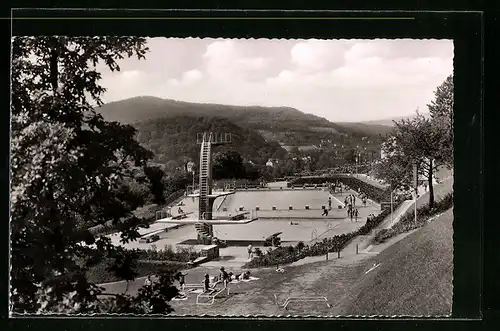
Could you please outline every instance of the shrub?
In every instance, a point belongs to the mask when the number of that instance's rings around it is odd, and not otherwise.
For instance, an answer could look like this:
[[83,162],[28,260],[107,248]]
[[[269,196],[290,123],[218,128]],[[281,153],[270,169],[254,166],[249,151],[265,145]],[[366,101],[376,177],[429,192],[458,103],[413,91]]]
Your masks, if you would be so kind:
[[301,241],[297,243],[296,248],[299,252],[300,251],[305,247],[305,244]]
[[194,260],[200,256],[200,253],[196,252],[193,247],[189,246],[185,247],[177,247],[177,251],[173,250],[171,245],[166,245],[163,250],[157,250],[156,245],[151,245],[151,248],[146,250],[137,250],[140,258],[146,260],[170,261],[183,262],[188,262]]
[[[155,261],[141,260],[136,263],[133,269],[136,274],[135,278],[143,276],[157,274],[165,272],[173,274],[178,271],[190,267],[184,263],[178,263],[167,261]],[[111,259],[105,259],[89,268],[86,273],[88,281],[97,284],[119,281],[123,279],[118,277],[112,272],[110,272],[110,268],[113,263],[112,263]]]

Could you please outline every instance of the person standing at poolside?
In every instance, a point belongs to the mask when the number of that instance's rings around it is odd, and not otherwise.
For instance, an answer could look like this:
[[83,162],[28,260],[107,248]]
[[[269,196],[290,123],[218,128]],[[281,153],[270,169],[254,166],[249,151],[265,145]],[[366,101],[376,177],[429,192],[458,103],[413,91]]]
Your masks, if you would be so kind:
[[253,256],[252,257],[253,253],[253,248],[252,244],[249,244],[248,249],[247,247],[248,255],[248,259],[251,260]]
[[220,278],[222,281],[224,288],[227,288],[227,285],[229,281],[229,276],[227,272],[226,272],[224,267],[221,267],[220,270]]
[[152,276],[148,275],[145,281],[144,286],[149,290],[153,289],[152,288],[152,282],[151,277]]
[[205,274],[204,279],[204,291],[205,293],[210,291],[210,278],[208,274]]

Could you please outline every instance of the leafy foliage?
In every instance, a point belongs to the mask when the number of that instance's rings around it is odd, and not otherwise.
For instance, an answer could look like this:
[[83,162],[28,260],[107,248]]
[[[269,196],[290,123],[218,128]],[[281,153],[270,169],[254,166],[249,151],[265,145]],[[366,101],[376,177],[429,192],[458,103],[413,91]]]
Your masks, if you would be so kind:
[[396,123],[396,127],[394,132],[384,146],[384,152],[388,155],[386,163],[389,167],[385,172],[378,173],[385,180],[394,185],[399,181],[399,185],[408,185],[408,180],[412,175],[413,164],[416,164],[419,173],[427,178],[429,189],[429,205],[432,206],[434,202],[433,183],[433,177],[436,169],[441,165],[446,164],[446,157],[442,150],[443,147],[441,143],[445,140],[446,132],[434,124],[432,120],[428,119],[417,113],[416,117]]
[[401,186],[412,186],[412,174],[413,164],[417,165],[418,172],[427,179],[429,190],[429,207],[433,208],[434,200],[433,180],[436,169],[443,164],[451,168],[453,161],[453,76],[451,75],[435,90],[435,98],[428,106],[431,115],[430,119],[418,113],[414,118],[401,120],[395,123],[395,129],[384,144],[383,149],[388,157],[377,166],[376,176],[391,184],[393,188]]
[[243,160],[239,153],[233,149],[229,149],[222,152],[218,152],[213,155],[213,179],[228,178],[245,178],[245,167],[243,164]]
[[[11,224],[11,310],[18,313],[65,312],[86,313],[101,312],[107,308],[100,299],[103,291],[86,279],[86,270],[104,258],[114,261],[111,270],[121,279],[133,279],[134,254],[115,248],[107,237],[95,237],[89,232],[88,227],[110,221],[122,230],[121,240],[126,242],[137,238],[140,221],[132,212],[145,201],[125,184],[127,180],[145,182],[144,170],[153,154],[134,141],[135,131],[132,127],[114,122],[107,122],[93,110],[95,104],[101,105],[100,95],[105,91],[98,83],[101,75],[96,68],[97,63],[103,63],[112,71],[120,69],[116,60],[134,56],[142,59],[147,51],[144,38],[114,37],[15,37],[12,47],[12,61]],[[137,297],[113,297],[113,312],[127,311],[144,312],[150,310],[139,305],[145,297],[145,291]],[[154,304],[154,310],[169,310],[167,301],[173,296],[166,290],[171,286],[166,275],[147,300],[154,301],[159,297],[165,299],[163,306]]]
[[[196,133],[188,132],[193,124],[194,119],[212,119],[223,124],[228,123],[224,131],[235,133],[242,132],[244,137],[250,131],[254,136],[258,131],[274,149],[275,153],[265,156],[259,155],[265,160],[255,162],[263,165],[269,157],[281,159],[285,154],[274,142],[279,142],[290,146],[307,145],[320,145],[322,140],[330,140],[331,145],[345,146],[346,149],[359,145],[367,148],[371,145],[378,145],[381,141],[380,135],[388,134],[392,129],[390,126],[370,125],[354,123],[347,123],[337,124],[311,114],[305,114],[296,109],[284,107],[263,107],[249,106],[245,107],[211,104],[199,104],[142,96],[109,103],[96,109],[106,119],[134,125],[138,129],[141,143],[145,144],[158,155],[158,159],[165,163],[171,160],[176,160],[184,154],[194,158],[191,145],[196,138]],[[244,158],[257,157],[249,146],[238,150]],[[180,150],[169,140],[178,138],[188,145]],[[200,127],[193,131],[206,132],[212,124],[206,123],[205,127]],[[259,150],[262,143],[254,144]],[[184,139],[186,132],[188,133],[189,139]]]
[[435,98],[428,106],[433,123],[438,129],[445,133],[441,136],[441,141],[438,142],[441,148],[443,156],[443,161],[449,166],[451,166],[453,162],[453,107],[454,103],[453,90],[454,90],[453,75],[451,75],[439,86],[438,86],[435,92]]

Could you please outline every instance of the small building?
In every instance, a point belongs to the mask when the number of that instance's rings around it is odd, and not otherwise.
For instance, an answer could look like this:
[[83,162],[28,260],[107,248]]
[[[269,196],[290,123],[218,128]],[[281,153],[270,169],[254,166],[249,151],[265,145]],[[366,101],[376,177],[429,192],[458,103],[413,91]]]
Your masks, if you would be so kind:
[[271,167],[275,166],[274,165],[271,159],[269,159],[266,164],[266,166]]

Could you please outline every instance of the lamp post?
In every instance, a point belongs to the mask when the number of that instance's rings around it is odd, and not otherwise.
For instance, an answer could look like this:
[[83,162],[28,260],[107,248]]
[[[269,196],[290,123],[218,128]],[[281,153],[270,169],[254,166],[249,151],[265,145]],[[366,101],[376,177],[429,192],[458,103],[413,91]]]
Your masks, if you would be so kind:
[[192,169],[192,174],[193,190],[193,195],[195,192],[195,171],[196,170]]
[[355,159],[355,163],[356,177],[358,177],[358,156],[356,155]]
[[394,216],[393,211],[394,213],[393,206],[393,194],[396,188],[392,189],[391,190],[391,227],[394,220]]

